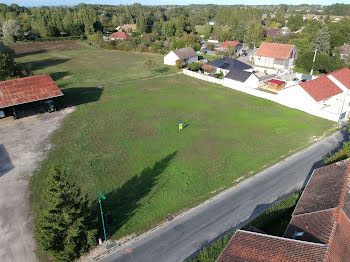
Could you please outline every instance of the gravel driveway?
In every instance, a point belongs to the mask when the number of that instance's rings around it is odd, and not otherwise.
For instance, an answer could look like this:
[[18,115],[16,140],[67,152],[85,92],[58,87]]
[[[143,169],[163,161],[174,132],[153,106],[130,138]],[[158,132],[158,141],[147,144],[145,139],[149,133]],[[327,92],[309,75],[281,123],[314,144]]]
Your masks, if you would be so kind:
[[44,157],[43,150],[50,148],[49,137],[59,126],[62,120],[66,115],[74,110],[73,108],[67,108],[57,112],[31,116],[16,120],[9,118],[1,119],[0,122],[0,262],[14,261],[19,262],[27,262],[38,261],[35,252],[36,247],[33,237],[33,232],[32,219],[29,206],[28,195],[29,197],[28,185],[30,176]]

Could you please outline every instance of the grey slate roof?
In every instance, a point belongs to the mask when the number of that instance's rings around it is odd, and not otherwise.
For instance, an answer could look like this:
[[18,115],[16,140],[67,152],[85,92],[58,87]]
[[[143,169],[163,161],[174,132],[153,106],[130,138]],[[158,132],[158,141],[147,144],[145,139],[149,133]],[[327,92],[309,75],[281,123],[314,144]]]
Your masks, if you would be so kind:
[[172,51],[181,59],[186,59],[197,56],[197,54],[194,49],[193,49],[190,47],[184,47],[186,48],[177,49]]
[[254,73],[243,71],[246,70],[252,69],[252,66],[246,64],[238,60],[231,58],[227,57],[223,57],[223,58],[208,62],[207,65],[210,65],[219,68],[229,70],[229,71],[225,76],[225,78],[227,78],[238,81],[243,82],[244,82]]

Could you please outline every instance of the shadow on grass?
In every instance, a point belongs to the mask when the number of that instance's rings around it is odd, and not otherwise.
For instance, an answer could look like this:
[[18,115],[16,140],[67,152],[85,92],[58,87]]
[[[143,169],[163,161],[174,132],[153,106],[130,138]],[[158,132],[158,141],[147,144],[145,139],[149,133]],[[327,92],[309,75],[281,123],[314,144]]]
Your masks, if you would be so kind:
[[[136,175],[116,190],[106,195],[106,200],[103,200],[103,210],[105,214],[111,213],[112,220],[108,216],[105,216],[108,237],[110,237],[117,231],[133,216],[137,209],[141,207],[139,201],[148,195],[153,187],[157,182],[160,176],[169,165],[178,152],[176,151],[156,162],[152,167],[147,167],[140,173]],[[101,218],[99,215],[99,235],[102,236]]]
[[164,67],[156,69],[153,71],[156,73],[165,73],[169,71],[170,69],[167,67]]
[[103,87],[75,87],[71,88],[67,88],[62,90],[64,96],[56,98],[56,104],[58,108],[63,108],[85,104],[98,101],[100,98],[103,92]]
[[48,51],[44,50],[36,50],[34,51],[25,52],[21,53],[17,53],[15,54],[15,58],[19,58],[24,57],[29,55],[33,55],[45,53]]
[[29,66],[31,70],[39,70],[43,69],[47,67],[53,66],[64,63],[70,60],[71,59],[43,59],[45,60],[40,60],[28,62],[24,63],[24,65],[28,65]]
[[61,72],[58,72],[50,73],[51,78],[55,81],[59,80],[67,76],[68,76],[69,72],[65,71]]

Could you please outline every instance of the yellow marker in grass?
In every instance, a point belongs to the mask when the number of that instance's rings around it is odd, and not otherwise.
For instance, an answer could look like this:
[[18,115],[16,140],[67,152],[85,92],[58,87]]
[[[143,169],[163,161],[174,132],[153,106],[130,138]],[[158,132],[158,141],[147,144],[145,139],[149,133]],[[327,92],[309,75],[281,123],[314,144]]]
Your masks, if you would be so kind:
[[183,123],[179,123],[179,131],[182,131],[183,129]]

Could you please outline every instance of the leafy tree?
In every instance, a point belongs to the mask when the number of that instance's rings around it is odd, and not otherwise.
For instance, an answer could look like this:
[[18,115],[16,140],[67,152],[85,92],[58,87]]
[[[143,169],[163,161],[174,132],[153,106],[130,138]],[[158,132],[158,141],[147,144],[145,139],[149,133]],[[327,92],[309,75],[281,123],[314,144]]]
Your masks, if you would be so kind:
[[167,22],[163,23],[162,32],[163,35],[167,37],[170,37],[174,35],[175,33],[175,27],[173,22],[171,21],[165,21]]
[[17,37],[19,37],[22,33],[21,27],[17,20],[7,20],[3,25],[2,30],[4,37],[5,41],[10,42],[15,42]]
[[324,29],[319,30],[313,42],[311,47],[313,51],[314,50],[317,49],[319,53],[324,54],[329,54],[330,52],[330,35],[327,28],[322,28]]
[[148,58],[150,59],[146,59],[143,64],[144,64],[145,69],[147,70],[150,75],[152,72],[153,71],[157,68],[158,64],[152,59]]
[[204,34],[205,38],[209,38],[212,34],[214,30],[214,27],[211,25],[207,23],[204,28]]
[[302,15],[296,15],[294,16],[290,16],[288,19],[288,25],[289,29],[293,31],[297,31],[297,30],[301,29],[304,24],[304,21]]
[[100,32],[98,32],[91,35],[88,35],[88,40],[96,46],[100,48],[102,48],[103,47],[105,42],[104,42],[102,33]]
[[174,39],[173,38],[172,45],[173,49],[175,49],[182,48],[186,46],[185,42],[181,39],[178,40]]
[[181,69],[183,66],[182,60],[181,59],[177,59],[179,60],[176,60],[176,64],[177,68]]
[[187,65],[187,69],[188,69],[192,71],[198,71],[201,67],[201,63],[197,62],[192,62]]
[[331,50],[333,50],[337,47],[342,46],[345,42],[345,37],[339,32],[331,32],[330,35],[330,44]]
[[208,43],[207,46],[208,49],[213,50],[215,47],[216,46],[212,43]]
[[247,30],[246,41],[246,43],[250,46],[254,46],[252,45],[258,46],[260,45],[263,39],[263,31],[260,24],[258,23],[254,23],[250,24]]
[[38,212],[36,227],[36,235],[38,244],[42,251],[49,255],[56,261],[72,261],[88,250],[91,245],[95,244],[97,230],[91,230],[89,226],[90,212],[86,196],[83,197],[79,189],[68,181],[66,174],[62,169],[55,167],[51,167],[49,171],[46,190],[42,193],[45,204]]

